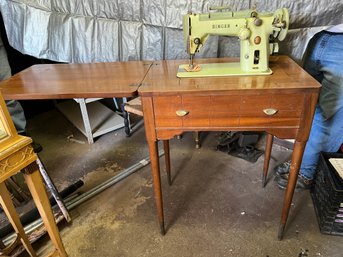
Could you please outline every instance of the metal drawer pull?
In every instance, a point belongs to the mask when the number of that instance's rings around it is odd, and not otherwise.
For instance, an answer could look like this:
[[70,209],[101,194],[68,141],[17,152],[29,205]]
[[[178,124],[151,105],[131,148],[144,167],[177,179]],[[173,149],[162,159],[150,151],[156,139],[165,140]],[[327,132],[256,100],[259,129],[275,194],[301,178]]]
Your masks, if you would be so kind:
[[268,109],[264,109],[263,112],[267,115],[271,116],[277,113],[278,111],[278,109],[270,108],[266,108]]
[[177,116],[181,117],[186,116],[189,112],[190,111],[182,110],[177,110],[176,113]]

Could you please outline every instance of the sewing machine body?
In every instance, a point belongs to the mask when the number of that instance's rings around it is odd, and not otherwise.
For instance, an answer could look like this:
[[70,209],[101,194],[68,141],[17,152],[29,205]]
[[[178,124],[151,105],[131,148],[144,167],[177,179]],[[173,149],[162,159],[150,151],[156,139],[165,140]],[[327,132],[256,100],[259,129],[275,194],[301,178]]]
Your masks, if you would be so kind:
[[[269,67],[269,55],[278,51],[278,46],[276,42],[270,42],[270,38],[274,39],[283,40],[287,33],[289,20],[287,9],[283,8],[273,13],[258,13],[254,10],[248,10],[233,12],[217,12],[201,14],[188,14],[183,17],[183,25],[184,35],[187,46],[187,51],[190,56],[190,69],[185,69],[187,65],[181,65],[177,77],[184,77],[219,76],[242,75],[263,75],[272,73]],[[210,35],[233,36],[237,36],[240,41],[240,63],[228,64],[226,69],[224,64],[201,65],[201,70],[195,72],[191,70],[195,53],[201,49]]]

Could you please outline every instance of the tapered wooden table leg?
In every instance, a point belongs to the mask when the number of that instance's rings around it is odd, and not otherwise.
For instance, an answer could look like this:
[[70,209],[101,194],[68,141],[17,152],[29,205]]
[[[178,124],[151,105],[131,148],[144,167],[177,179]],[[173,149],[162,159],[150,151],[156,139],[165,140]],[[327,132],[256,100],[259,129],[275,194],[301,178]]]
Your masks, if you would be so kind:
[[148,140],[149,150],[151,163],[151,167],[154,187],[155,200],[158,216],[160,226],[161,234],[164,235],[165,233],[164,219],[163,206],[162,194],[161,187],[160,172],[157,142],[152,140]]
[[269,166],[271,154],[273,142],[273,135],[269,134],[267,134],[266,141],[265,153],[264,158],[263,174],[262,179],[262,186],[265,187],[266,183],[266,181],[268,173]]
[[285,227],[289,213],[290,208],[295,188],[296,183],[298,176],[300,166],[306,143],[307,142],[300,142],[296,141],[294,145],[294,149],[293,151],[290,170],[289,175],[288,183],[286,189],[282,211],[281,219],[279,229],[278,238],[280,241],[283,237]]
[[13,227],[16,233],[19,234],[21,240],[25,248],[31,256],[37,256],[32,247],[22,225],[18,215],[12,201],[9,193],[4,182],[3,182],[1,183],[0,184],[0,203],[6,215]]
[[165,158],[166,174],[167,172],[168,184],[170,185],[172,184],[171,175],[171,170],[170,155],[169,140],[163,140],[164,150]]
[[49,235],[51,240],[58,252],[61,257],[67,256],[61,239],[59,233],[52,211],[50,203],[45,189],[43,183],[43,181],[38,169],[38,165],[34,162],[27,167],[23,170],[25,180],[30,191],[33,199],[39,212],[45,226]]

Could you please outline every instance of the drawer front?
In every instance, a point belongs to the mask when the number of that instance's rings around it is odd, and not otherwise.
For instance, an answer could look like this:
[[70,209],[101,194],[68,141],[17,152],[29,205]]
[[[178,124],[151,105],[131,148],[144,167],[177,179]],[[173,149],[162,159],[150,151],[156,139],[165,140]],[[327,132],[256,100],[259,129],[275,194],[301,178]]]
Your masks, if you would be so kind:
[[285,126],[297,126],[300,120],[301,114],[304,104],[304,95],[287,94],[281,95],[267,94],[265,95],[232,95],[202,96],[193,96],[189,95],[185,96],[175,96],[163,97],[157,96],[153,98],[155,121],[156,128],[168,128],[197,127],[201,128],[212,127],[235,127],[244,126],[262,127],[266,126],[270,127]]
[[[276,95],[269,95],[247,96],[242,97],[241,103],[240,116],[240,126],[248,126],[252,125],[259,126],[297,126],[300,121],[301,113],[304,107],[305,96],[301,94],[298,95],[294,94],[280,94]],[[267,114],[269,110],[271,113]]]
[[164,96],[162,97],[154,97],[153,99],[154,111],[155,121],[155,125],[157,128],[160,127],[182,127],[182,119],[178,116],[176,115],[176,111],[181,109],[182,107],[181,100],[182,100],[181,96],[166,97]]
[[[155,125],[157,127],[209,127],[209,116],[210,110],[208,107],[210,104],[210,97],[204,96],[199,96],[195,97],[189,96],[174,96],[170,97],[154,97],[153,100],[155,120]],[[183,116],[181,116],[183,111],[188,112]]]

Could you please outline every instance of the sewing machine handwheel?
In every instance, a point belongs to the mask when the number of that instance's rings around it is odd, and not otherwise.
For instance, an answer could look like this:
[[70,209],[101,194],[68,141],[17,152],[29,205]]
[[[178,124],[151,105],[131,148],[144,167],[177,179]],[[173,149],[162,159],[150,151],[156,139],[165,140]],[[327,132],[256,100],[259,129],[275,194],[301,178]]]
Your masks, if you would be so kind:
[[276,10],[274,14],[274,17],[280,20],[280,22],[284,23],[284,27],[280,30],[277,36],[278,40],[282,41],[283,40],[284,40],[288,32],[289,24],[289,13],[287,8],[283,8]]

